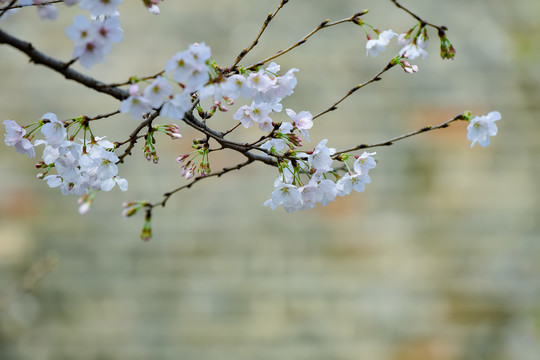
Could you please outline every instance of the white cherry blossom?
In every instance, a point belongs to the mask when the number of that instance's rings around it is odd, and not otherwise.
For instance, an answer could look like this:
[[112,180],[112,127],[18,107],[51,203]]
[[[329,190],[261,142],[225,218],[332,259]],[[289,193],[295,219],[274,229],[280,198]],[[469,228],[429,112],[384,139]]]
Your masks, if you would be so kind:
[[368,174],[369,170],[374,168],[376,167],[376,163],[374,157],[373,159],[373,155],[376,155],[376,152],[369,153],[367,152],[363,152],[363,154],[358,157],[354,163],[354,171],[358,174]]
[[57,148],[64,143],[67,139],[67,132],[64,126],[63,122],[59,121],[54,113],[47,113],[42,116],[42,121],[46,119],[46,123],[42,126],[41,130],[42,134],[46,136],[46,142],[53,147]]
[[398,35],[391,30],[386,30],[379,34],[378,39],[371,39],[367,41],[366,46],[366,56],[369,55],[373,57],[377,56],[379,52],[385,51],[391,40],[394,37]]
[[6,128],[5,141],[6,145],[14,147],[17,152],[24,154],[31,158],[35,157],[35,153],[34,146],[25,136],[26,134],[26,130],[14,121],[8,119],[3,122]]
[[497,111],[493,111],[483,116],[477,116],[471,119],[469,124],[467,128],[467,137],[471,142],[471,149],[477,142],[480,146],[485,147],[489,145],[490,141],[489,137],[497,135],[498,129],[495,122],[501,119],[501,114]]

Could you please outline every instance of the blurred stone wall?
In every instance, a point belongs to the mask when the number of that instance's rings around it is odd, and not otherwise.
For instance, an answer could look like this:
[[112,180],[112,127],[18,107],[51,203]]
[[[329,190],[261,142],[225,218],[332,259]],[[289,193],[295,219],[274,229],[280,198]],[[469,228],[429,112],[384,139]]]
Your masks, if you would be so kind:
[[[534,360],[540,358],[540,276],[539,143],[539,4],[527,0],[455,1],[402,0],[404,4],[432,22],[447,25],[458,55],[455,61],[438,60],[437,38],[433,32],[428,61],[417,60],[420,71],[412,77],[396,69],[343,103],[338,110],[318,120],[310,136],[315,143],[324,138],[339,146],[378,141],[446,120],[466,109],[480,115],[498,109],[504,117],[490,148],[469,147],[464,123],[400,142],[390,147],[376,149],[378,163],[365,193],[351,195],[325,207],[292,214],[261,207],[270,194],[275,171],[258,165],[203,183],[170,199],[165,209],[156,209],[152,242],[144,243],[138,239],[142,218],[122,219],[120,203],[136,198],[159,199],[161,193],[182,183],[174,158],[188,149],[191,132],[183,128],[184,140],[175,143],[164,138],[159,142],[160,166],[149,165],[138,151],[120,171],[130,182],[129,193],[114,192],[97,198],[90,214],[82,217],[76,213],[76,201],[36,180],[33,162],[1,144],[0,211],[0,359],[21,360],[265,359],[490,360]],[[159,71],[171,55],[198,40],[208,43],[217,62],[226,66],[254,38],[263,20],[279,1],[204,0],[200,1],[165,1],[160,17],[151,16],[134,0],[121,5],[125,42],[114,46],[107,63],[84,71],[98,78],[114,82]],[[375,59],[365,57],[365,33],[351,25],[329,29],[279,61],[283,69],[298,67],[298,87],[285,106],[317,113],[343,95],[349,88],[372,77],[398,49],[392,47]],[[28,124],[49,111],[63,118],[114,111],[118,104],[41,67],[32,66],[24,55],[2,45],[0,49],[0,116]],[[387,1],[323,0],[291,0],[244,63],[251,63],[295,42],[326,18],[341,19],[367,7],[371,10],[365,20],[381,29],[406,30],[415,22]],[[62,33],[78,9],[61,9],[57,22],[39,21],[33,8],[0,23],[0,27],[58,58],[69,59],[72,46]],[[98,124],[94,133],[121,141],[136,124],[129,117],[118,117],[113,124]],[[236,160],[235,155],[225,154],[214,160],[214,169]],[[218,118],[225,128],[233,124],[226,113]]]

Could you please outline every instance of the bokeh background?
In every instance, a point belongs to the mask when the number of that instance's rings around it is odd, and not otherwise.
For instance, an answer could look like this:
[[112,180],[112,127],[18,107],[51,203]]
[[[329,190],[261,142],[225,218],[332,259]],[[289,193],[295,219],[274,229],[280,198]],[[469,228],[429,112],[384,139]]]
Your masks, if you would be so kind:
[[[435,24],[445,24],[458,55],[453,62],[439,59],[436,33],[430,31],[429,59],[416,61],[421,70],[412,77],[397,69],[384,75],[383,80],[359,91],[335,111],[318,120],[310,135],[315,144],[324,137],[335,147],[379,141],[432,124],[440,123],[467,109],[478,115],[500,110],[499,134],[488,148],[470,147],[464,122],[376,150],[378,163],[366,192],[339,199],[328,206],[292,214],[261,207],[271,193],[275,170],[256,164],[237,173],[199,183],[195,188],[178,194],[154,214],[154,238],[146,244],[138,238],[143,218],[122,219],[121,202],[136,199],[159,200],[162,193],[183,183],[174,158],[188,150],[193,133],[182,127],[183,140],[158,139],[159,166],[148,164],[137,150],[120,172],[130,183],[130,191],[99,195],[89,215],[77,215],[76,198],[63,196],[35,178],[33,161],[0,144],[0,360],[237,359],[512,360],[540,359],[540,272],[539,109],[540,3],[533,1],[403,0],[403,4]],[[125,1],[120,8],[125,36],[104,63],[84,72],[106,81],[117,82],[158,72],[172,55],[197,40],[208,43],[218,64],[230,65],[240,50],[252,41],[266,15],[276,7],[278,0],[202,0],[198,1],[166,1],[158,18],[147,13],[138,1]],[[284,70],[297,66],[298,87],[284,105],[297,110],[321,111],[355,85],[372,77],[399,50],[395,45],[375,59],[365,56],[365,35],[361,29],[349,24],[324,31],[294,52],[278,60]],[[119,104],[41,67],[31,65],[24,55],[6,46],[0,46],[0,118],[30,124],[48,111],[64,119],[83,114],[91,116],[116,110]],[[368,7],[371,11],[364,19],[378,28],[404,32],[416,22],[387,1],[331,0],[292,0],[272,23],[245,64],[250,64],[295,42],[326,18],[338,20]],[[72,45],[62,32],[79,9],[60,7],[60,18],[56,22],[40,21],[34,9],[26,9],[0,23],[2,29],[33,43],[39,49],[61,59],[70,59]],[[128,117],[120,116],[96,125],[95,134],[122,141],[137,124]],[[214,169],[239,159],[235,154],[225,153],[212,159]],[[229,113],[212,120],[217,127],[233,125]],[[257,131],[238,135],[256,139]]]

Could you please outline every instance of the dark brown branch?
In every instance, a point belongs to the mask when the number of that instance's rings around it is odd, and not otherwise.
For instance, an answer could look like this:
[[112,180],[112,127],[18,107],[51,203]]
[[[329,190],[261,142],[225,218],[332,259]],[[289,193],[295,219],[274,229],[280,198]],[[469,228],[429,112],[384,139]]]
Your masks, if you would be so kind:
[[394,145],[393,144],[397,141],[414,136],[419,134],[424,133],[435,130],[449,127],[451,123],[460,120],[467,120],[465,113],[457,115],[451,119],[444,122],[440,124],[433,126],[427,126],[415,131],[402,135],[383,141],[371,144],[362,144],[343,150],[338,151],[334,154],[334,158],[335,158],[342,154],[358,150],[377,147]]
[[34,48],[32,44],[14,37],[0,29],[0,44],[6,44],[19,50],[27,55],[32,63],[43,65],[61,74],[67,79],[72,80],[96,91],[107,94],[119,100],[123,100],[129,96],[128,91],[118,88],[110,86],[104,83],[70,68],[71,62],[62,62],[45,54]]
[[[249,144],[243,144],[224,139],[222,134],[210,128],[205,124],[198,120],[191,113],[186,113],[183,121],[190,126],[203,133],[218,142],[222,147],[234,150],[241,153],[252,161],[259,161],[272,166],[276,166],[276,160],[271,156],[276,156],[268,151],[254,147]],[[248,151],[250,150],[257,150],[265,153],[270,156],[256,155]]]

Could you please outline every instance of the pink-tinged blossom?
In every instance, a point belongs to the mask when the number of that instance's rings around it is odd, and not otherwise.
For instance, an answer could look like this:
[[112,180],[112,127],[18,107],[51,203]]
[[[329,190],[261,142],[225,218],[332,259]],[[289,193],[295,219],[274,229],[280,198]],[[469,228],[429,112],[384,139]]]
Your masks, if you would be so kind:
[[424,50],[427,45],[427,39],[425,39],[423,35],[419,35],[414,41],[406,45],[399,51],[399,55],[408,59],[413,60],[419,57],[422,57],[422,59],[427,59],[428,53]]
[[243,75],[236,74],[227,78],[225,82],[221,84],[221,87],[223,95],[231,99],[235,99],[241,96],[249,97],[249,91],[245,85],[246,79]]
[[57,18],[57,10],[55,6],[51,4],[44,4],[44,0],[19,0],[18,3],[22,6],[26,6],[37,5],[37,10],[38,14],[41,19],[54,20]]
[[100,183],[105,180],[116,176],[118,172],[118,168],[116,164],[119,160],[117,156],[112,152],[106,150],[100,146],[94,146],[88,147],[87,153],[82,155],[79,160],[80,169],[90,174],[93,178],[98,179]]
[[297,80],[294,74],[294,72],[300,71],[297,69],[292,67],[285,75],[277,77],[276,84],[272,90],[275,97],[282,99],[292,94],[294,89],[297,84]]
[[240,122],[244,128],[248,128],[253,126],[255,122],[254,121],[251,116],[251,110],[250,106],[246,105],[242,105],[233,116],[233,120],[234,119]]
[[123,31],[120,27],[120,22],[118,16],[111,16],[106,18],[102,21],[96,20],[94,26],[96,35],[100,38],[106,43],[107,51],[105,52],[110,52],[110,43],[120,43],[123,38]]
[[186,91],[191,93],[192,92],[199,91],[209,80],[208,66],[206,63],[210,60],[211,56],[210,48],[203,43],[198,44],[193,44],[186,50],[177,53],[166,63],[165,70],[168,73],[172,73],[172,76],[175,81],[184,85]]
[[337,195],[337,190],[336,183],[335,183],[329,179],[322,179],[319,183],[319,189],[321,192],[322,196],[320,201],[322,205],[323,206],[325,206],[329,203],[335,200],[335,198]]
[[368,174],[369,170],[375,168],[376,166],[376,162],[374,158],[373,159],[373,155],[376,155],[376,152],[369,153],[367,152],[363,152],[363,154],[358,157],[354,163],[354,171],[358,174]]
[[333,171],[332,164],[334,160],[330,156],[336,153],[336,149],[327,147],[326,144],[328,140],[323,138],[316,147],[311,153],[303,154],[298,155],[307,158],[308,164],[310,168],[320,171],[325,172]]
[[299,188],[302,198],[302,205],[297,210],[303,210],[310,209],[314,208],[316,204],[320,202],[323,198],[323,192],[319,188],[318,184],[313,177],[307,184]]
[[148,7],[147,6],[148,11],[153,14],[155,15],[159,15],[160,14],[160,10],[158,6],[156,5],[152,5]]
[[386,30],[379,34],[378,39],[371,39],[367,41],[366,46],[366,56],[369,55],[373,57],[377,56],[379,52],[385,51],[391,40],[394,37],[398,35],[391,30]]
[[260,146],[260,148],[274,153],[278,153],[285,149],[287,145],[286,141],[282,139],[278,138],[273,139],[269,140]]
[[268,120],[269,116],[269,115],[272,111],[272,108],[268,105],[264,103],[260,103],[260,104],[253,102],[250,107],[250,115],[253,120],[254,121],[258,123],[264,122]]
[[121,191],[127,191],[128,187],[128,183],[126,179],[118,177],[119,176],[115,176],[111,178],[106,180],[101,183],[101,190],[106,191],[111,191],[114,187],[117,184]]
[[150,85],[145,88],[143,92],[143,96],[149,100],[152,107],[158,108],[164,103],[164,98],[168,98],[172,93],[172,87],[168,80],[160,76],[158,76]]
[[264,132],[269,132],[273,130],[274,126],[271,118],[269,117],[267,117],[257,122],[259,129],[263,131]]
[[239,108],[233,117],[233,119],[240,121],[245,128],[248,128],[252,126],[256,123],[263,132],[271,131],[273,128],[272,119],[268,116],[272,112],[272,108],[268,104],[262,103],[257,103],[253,102],[250,106],[245,105]]
[[192,105],[191,100],[191,95],[185,91],[181,94],[175,94],[173,98],[163,103],[160,113],[161,116],[166,116],[175,120],[179,120],[184,118],[185,113],[190,109]]
[[98,38],[88,38],[84,40],[76,43],[74,47],[73,56],[74,58],[78,58],[79,63],[86,68],[91,68],[94,64],[104,62],[105,60],[105,53],[107,44],[102,40]]
[[133,117],[137,119],[142,120],[143,114],[148,113],[152,111],[152,106],[149,100],[143,96],[135,94],[130,96],[126,99],[121,102],[120,111],[121,113],[125,113],[129,112]]
[[5,120],[3,123],[6,129],[5,140],[6,145],[14,147],[17,152],[24,154],[31,158],[35,158],[35,151],[34,147],[30,141],[26,136],[26,130],[22,127],[12,120]]
[[81,65],[88,68],[99,62],[104,62],[105,58],[105,54],[110,52],[111,48],[111,43],[117,43],[122,41],[123,33],[117,16],[111,16],[104,19],[96,19],[91,21],[82,15],[77,15],[74,19],[72,24],[66,28],[65,33],[69,38],[75,42],[73,54],[73,58],[78,58]]
[[346,173],[337,181],[336,186],[338,196],[345,196],[350,194],[352,190],[359,192],[363,192],[365,189],[365,184],[370,182],[370,177],[367,175]]
[[143,0],[143,2],[147,8],[150,13],[157,15],[160,13],[160,9],[159,9],[158,5],[162,0]]
[[95,29],[90,22],[86,16],[82,15],[78,15],[73,18],[73,23],[66,28],[65,31],[66,36],[75,42],[82,41],[86,39],[91,38],[95,36]]
[[47,4],[45,5],[41,5],[37,7],[37,11],[40,18],[43,19],[50,20],[54,20],[57,18],[58,14],[57,8],[53,5],[51,4]]
[[313,118],[310,112],[306,111],[302,111],[297,114],[291,109],[286,109],[287,114],[293,121],[294,126],[301,132],[305,139],[309,142],[309,134],[307,130],[311,129],[313,125]]
[[410,43],[410,34],[408,33],[403,33],[398,35],[397,44],[398,46],[403,47],[404,47]]
[[80,0],[80,7],[86,10],[90,11],[93,16],[106,15],[117,15],[117,6],[122,3],[122,0]]
[[[47,165],[53,164],[61,155],[60,153],[60,149],[58,147],[54,147],[50,145],[46,145],[43,151],[43,155],[42,156],[43,162]],[[45,141],[40,141],[36,140],[34,144],[35,146],[43,144],[47,144],[46,143]]]
[[272,194],[271,199],[267,200],[264,204],[266,206],[270,206],[272,210],[276,209],[281,204],[287,212],[292,212],[298,210],[302,205],[302,194],[296,186],[289,184],[281,183],[276,186],[276,190]]
[[480,146],[485,147],[489,145],[490,141],[489,137],[497,135],[498,129],[495,122],[501,119],[501,114],[497,111],[492,111],[486,115],[480,116],[475,117],[471,119],[469,124],[467,128],[467,137],[471,142],[471,149],[477,142]]
[[46,142],[53,147],[56,148],[63,144],[67,139],[67,131],[64,126],[63,122],[57,119],[57,116],[53,113],[47,113],[42,116],[42,120],[45,124],[41,128],[41,132],[46,138]]
[[254,72],[249,75],[246,81],[246,84],[252,91],[261,92],[263,93],[270,89],[276,82],[276,77],[271,77],[267,74],[265,70],[262,69],[257,72]]

